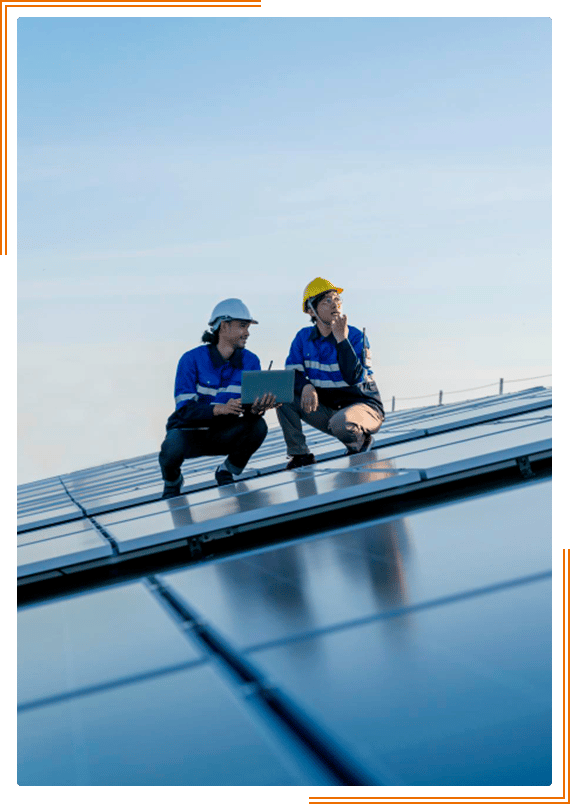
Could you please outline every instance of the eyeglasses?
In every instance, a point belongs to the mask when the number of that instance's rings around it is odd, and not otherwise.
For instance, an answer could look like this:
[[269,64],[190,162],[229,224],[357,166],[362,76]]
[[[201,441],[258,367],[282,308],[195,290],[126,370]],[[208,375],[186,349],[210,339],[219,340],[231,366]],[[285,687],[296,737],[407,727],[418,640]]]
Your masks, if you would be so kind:
[[326,296],[318,303],[325,303],[329,305],[338,304],[342,304],[342,301],[339,295],[332,295],[330,296]]

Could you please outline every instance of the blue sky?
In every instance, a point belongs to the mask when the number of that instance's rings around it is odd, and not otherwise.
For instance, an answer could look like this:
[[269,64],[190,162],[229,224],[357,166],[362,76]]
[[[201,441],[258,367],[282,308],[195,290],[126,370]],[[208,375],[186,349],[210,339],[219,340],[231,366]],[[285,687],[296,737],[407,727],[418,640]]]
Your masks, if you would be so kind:
[[171,408],[174,371],[180,354],[197,344],[213,305],[223,297],[240,296],[259,320],[248,345],[266,363],[282,364],[294,333],[309,322],[300,311],[301,290],[318,274],[344,287],[345,311],[353,325],[367,327],[378,385],[385,401],[455,389],[550,373],[551,21],[547,18],[189,18],[19,18],[18,40],[19,482],[158,450]]

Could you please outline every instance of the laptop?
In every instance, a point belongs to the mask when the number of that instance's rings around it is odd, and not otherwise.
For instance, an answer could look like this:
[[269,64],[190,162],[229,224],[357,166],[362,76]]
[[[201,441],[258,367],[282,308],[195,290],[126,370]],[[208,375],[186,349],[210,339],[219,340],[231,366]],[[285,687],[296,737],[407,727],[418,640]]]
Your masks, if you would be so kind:
[[256,398],[260,398],[266,393],[271,393],[275,395],[277,403],[293,402],[294,396],[294,384],[295,370],[291,369],[284,370],[270,370],[242,371],[241,398],[243,404],[252,404]]

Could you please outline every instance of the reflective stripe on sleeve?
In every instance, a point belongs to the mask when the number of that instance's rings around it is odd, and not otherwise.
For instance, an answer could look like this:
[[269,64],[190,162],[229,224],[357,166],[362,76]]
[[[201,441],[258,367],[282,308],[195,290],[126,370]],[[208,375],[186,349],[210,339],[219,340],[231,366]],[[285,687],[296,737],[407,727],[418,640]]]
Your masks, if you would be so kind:
[[218,392],[218,389],[214,388],[210,388],[200,385],[197,384],[196,388],[199,393],[205,395],[216,396]]
[[182,401],[194,400],[198,400],[198,394],[194,393],[192,394],[179,394],[179,395],[175,397],[175,404],[177,404]]
[[212,396],[217,396],[218,394],[229,393],[241,393],[241,386],[237,385],[230,385],[226,387],[216,388],[211,388],[200,385],[196,386],[200,394]]

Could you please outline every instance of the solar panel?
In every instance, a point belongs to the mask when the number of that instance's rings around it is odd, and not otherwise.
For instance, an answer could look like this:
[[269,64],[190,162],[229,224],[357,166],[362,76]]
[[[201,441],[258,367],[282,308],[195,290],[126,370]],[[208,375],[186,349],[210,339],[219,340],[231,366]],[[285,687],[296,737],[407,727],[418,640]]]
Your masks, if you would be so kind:
[[[21,611],[18,624],[18,659],[21,669],[18,687],[18,701],[20,708],[26,710],[119,684],[129,678],[141,678],[180,666],[188,666],[204,660],[204,653],[191,645],[141,582],[137,582],[32,607]],[[41,666],[36,660],[41,655]]]
[[218,785],[233,784],[256,785],[295,785],[324,782],[322,775],[303,772],[301,756],[297,766],[267,739],[248,710],[229,690],[211,665],[187,669],[86,695],[52,706],[47,706],[22,712],[19,717],[19,785]]
[[[272,429],[239,483],[220,488],[214,482],[215,456],[184,462],[184,495],[164,501],[156,453],[19,487],[18,575],[23,603],[19,610],[19,785],[548,785],[551,779],[550,520],[551,391],[541,388],[506,395],[389,413],[371,452],[349,457],[333,437],[307,429],[308,442],[318,463],[292,472],[285,470],[285,446],[279,428]],[[184,556],[165,568],[158,561],[178,548]],[[198,542],[209,548],[209,559],[188,550]],[[129,563],[144,555],[144,565]]]
[[79,532],[48,539],[19,546],[17,551],[18,557],[18,577],[35,574],[101,558],[110,557],[113,551],[109,542],[93,527]]
[[406,785],[547,785],[551,784],[550,749],[551,738],[550,631],[551,583],[539,580],[498,593],[472,598],[418,612],[404,611],[399,616],[328,633],[255,652],[255,660],[271,682],[280,686],[314,718],[319,720],[374,776],[379,784]]
[[167,573],[159,577],[209,622],[243,651],[269,641],[293,638],[368,617],[378,616],[436,600],[551,571],[551,542],[542,535],[550,531],[551,481],[543,481],[526,488],[515,488],[400,517],[378,518],[282,546],[249,551],[242,557],[234,557]]

